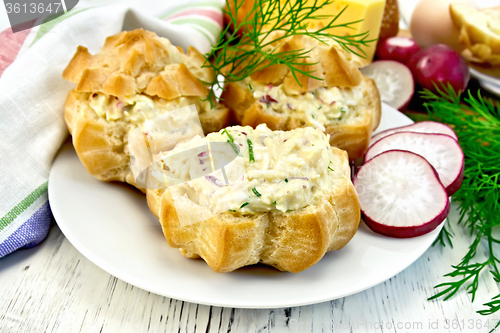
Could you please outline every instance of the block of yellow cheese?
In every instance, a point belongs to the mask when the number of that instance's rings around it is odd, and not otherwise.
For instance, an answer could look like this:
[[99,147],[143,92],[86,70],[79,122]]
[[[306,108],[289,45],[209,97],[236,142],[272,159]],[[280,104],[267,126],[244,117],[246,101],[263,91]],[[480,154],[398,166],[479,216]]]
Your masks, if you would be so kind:
[[[363,21],[351,26],[356,29],[351,29],[344,27],[335,28],[331,30],[331,34],[342,35],[354,35],[363,33],[369,30],[368,40],[378,39],[379,33],[384,11],[385,0],[335,0],[334,2],[325,6],[318,10],[317,15],[327,15],[334,16],[338,14],[341,10],[347,6],[345,10],[335,23],[335,25],[361,20]],[[376,46],[376,40],[363,48],[367,55],[367,60],[371,61],[374,55]],[[310,25],[312,27],[319,23],[326,25],[331,21],[332,17],[320,20],[311,20]],[[315,0],[308,0],[308,5],[314,4]]]
[[[313,29],[326,26],[329,22],[345,8],[341,16],[336,20],[335,25],[345,24],[350,22],[361,21],[355,24],[349,26],[353,28],[342,27],[332,28],[330,33],[340,36],[361,34],[368,31],[369,33],[367,40],[375,40],[366,47],[361,47],[366,53],[366,60],[360,61],[363,64],[368,64],[372,60],[374,55],[382,21],[386,0],[336,0],[331,3],[322,6],[319,10],[314,13],[314,16],[326,16],[322,19],[315,19],[303,21],[309,24],[309,28]],[[245,19],[251,20],[253,16],[250,13],[255,4],[255,0],[235,0],[226,2],[230,5],[230,11],[234,12],[234,3],[237,2],[240,6],[237,15],[239,23]],[[282,8],[286,10],[295,5],[297,0],[280,0]],[[305,0],[305,7],[309,7],[326,2],[326,0]],[[268,26],[271,27],[275,24],[272,19]],[[228,23],[230,19],[227,14],[225,18]]]

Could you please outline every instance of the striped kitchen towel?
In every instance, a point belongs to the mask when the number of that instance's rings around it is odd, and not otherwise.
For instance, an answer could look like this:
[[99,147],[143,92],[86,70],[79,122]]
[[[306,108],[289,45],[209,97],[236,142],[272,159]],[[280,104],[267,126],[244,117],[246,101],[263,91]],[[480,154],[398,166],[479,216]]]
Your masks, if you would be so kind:
[[145,0],[140,2],[140,10],[134,8],[136,1],[119,1],[121,5],[112,6],[90,7],[87,2],[95,6],[96,1],[81,1],[74,9],[60,17],[37,26],[35,21],[26,23],[30,28],[14,34],[10,28],[0,33],[0,172],[2,179],[0,194],[0,258],[18,249],[32,247],[40,243],[47,235],[52,217],[47,196],[49,170],[57,151],[68,135],[63,117],[63,103],[68,92],[72,89],[72,85],[62,79],[61,74],[79,45],[85,45],[93,53],[97,52],[103,44],[106,37],[117,33],[122,30],[130,30],[141,27],[154,31],[186,49],[191,44],[203,52],[208,52],[212,44],[217,40],[222,24],[222,7],[224,3],[218,0],[183,2],[172,0],[161,1]]

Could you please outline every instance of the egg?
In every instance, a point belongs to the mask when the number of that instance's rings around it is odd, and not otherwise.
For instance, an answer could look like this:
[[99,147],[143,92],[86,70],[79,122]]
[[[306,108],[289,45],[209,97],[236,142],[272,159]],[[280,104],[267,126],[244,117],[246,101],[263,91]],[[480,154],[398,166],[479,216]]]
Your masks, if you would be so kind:
[[475,1],[471,0],[421,0],[417,5],[414,10],[411,18],[410,29],[412,36],[422,49],[437,44],[447,44],[459,52],[464,48],[458,41],[459,31],[453,24],[450,14],[449,5],[452,3],[462,3],[475,8],[477,7]]

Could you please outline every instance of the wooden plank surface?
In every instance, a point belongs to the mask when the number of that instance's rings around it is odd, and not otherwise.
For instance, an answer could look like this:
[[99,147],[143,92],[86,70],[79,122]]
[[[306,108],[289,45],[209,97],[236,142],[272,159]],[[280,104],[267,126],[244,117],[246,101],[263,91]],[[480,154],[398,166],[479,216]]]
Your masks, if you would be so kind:
[[[470,238],[461,227],[453,226],[455,233],[454,249],[437,246],[429,249],[421,258],[408,268],[388,281],[360,293],[340,299],[308,306],[288,308],[255,310],[213,307],[184,302],[152,294],[121,281],[105,272],[81,255],[68,241],[56,225],[52,228],[47,240],[37,248],[19,251],[0,260],[0,332],[224,332],[437,332],[489,332],[485,324],[494,325],[500,316],[483,317],[474,312],[492,296],[499,293],[499,287],[489,279],[482,278],[480,291],[473,305],[470,301],[470,296],[463,291],[449,301],[426,301],[434,292],[433,286],[444,281],[443,274],[450,272],[450,264],[456,264],[466,251]],[[458,216],[455,203],[450,218],[456,223]],[[480,251],[484,254],[487,248],[483,245]]]

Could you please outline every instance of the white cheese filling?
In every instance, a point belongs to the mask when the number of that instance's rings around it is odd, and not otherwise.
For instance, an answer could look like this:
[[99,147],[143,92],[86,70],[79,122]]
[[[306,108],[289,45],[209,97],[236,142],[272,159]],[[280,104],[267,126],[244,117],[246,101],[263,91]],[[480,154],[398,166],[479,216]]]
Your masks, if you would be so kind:
[[[198,136],[188,142],[180,144],[173,150],[163,156],[168,185],[176,187],[175,192],[208,209],[214,214],[230,210],[244,214],[277,210],[284,212],[303,208],[312,202],[314,197],[320,195],[329,190],[330,179],[343,173],[348,166],[343,166],[341,159],[332,152],[329,143],[329,137],[319,130],[309,127],[296,129],[291,131],[272,131],[264,124],[258,126],[255,130],[248,126],[244,127],[236,126],[228,128],[217,133],[211,133],[205,139]],[[207,140],[209,145],[217,142],[226,143],[229,151],[233,151],[233,145],[238,148],[239,156],[234,153],[232,158],[227,159],[223,172],[219,166],[214,168],[215,172],[211,168],[211,162],[219,159],[212,150],[212,157],[197,148],[206,145]],[[204,173],[198,169],[207,169]]]
[[275,86],[258,84],[247,79],[246,83],[256,99],[266,108],[278,113],[289,114],[302,121],[305,125],[315,127],[325,132],[325,125],[338,120],[348,114],[353,113],[363,98],[363,83],[354,87],[333,87],[329,88],[321,87],[309,92],[299,95],[288,94],[285,89],[284,85]]

